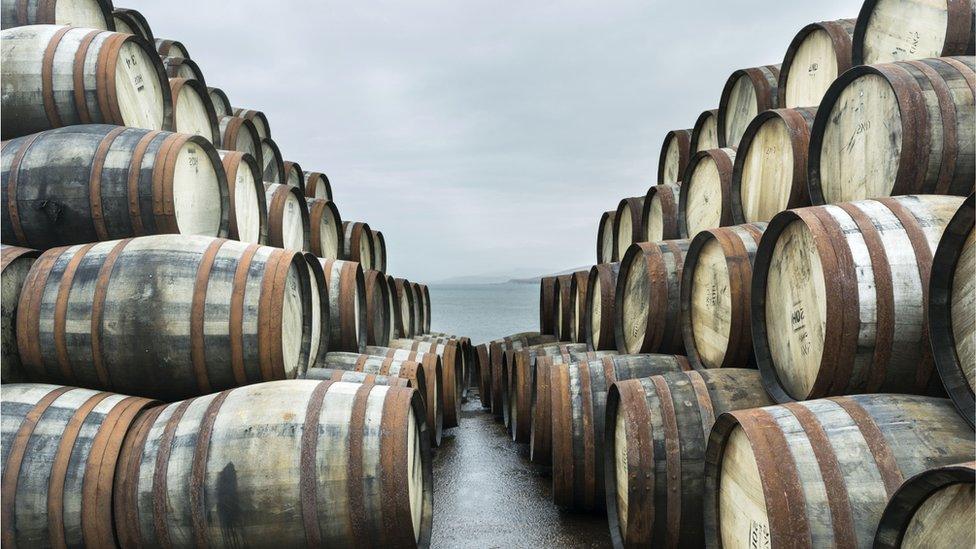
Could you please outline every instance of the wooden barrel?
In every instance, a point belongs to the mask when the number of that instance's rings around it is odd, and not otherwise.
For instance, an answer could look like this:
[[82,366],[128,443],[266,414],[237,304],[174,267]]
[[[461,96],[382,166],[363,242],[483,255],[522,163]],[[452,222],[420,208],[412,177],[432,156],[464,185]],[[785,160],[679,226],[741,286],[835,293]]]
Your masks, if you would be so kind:
[[778,403],[839,395],[885,392],[922,394],[941,389],[937,376],[933,376],[933,364],[926,321],[932,256],[945,227],[964,199],[957,197],[934,196],[907,196],[790,210],[777,215],[768,225],[755,256],[751,296],[752,329],[756,358],[767,389]]
[[220,135],[219,148],[251,154],[257,160],[261,170],[261,180],[277,184],[277,179],[270,179],[266,176],[265,163],[268,159],[265,157],[260,138],[254,125],[251,121],[242,118],[231,116],[221,116],[217,118]]
[[311,312],[311,346],[308,354],[307,369],[315,366],[329,349],[331,333],[330,334],[331,309],[328,297],[328,283],[325,277],[324,271],[319,259],[311,253],[303,253],[309,273]]
[[0,279],[2,286],[0,293],[0,337],[0,355],[0,383],[15,383],[27,380],[21,364],[16,341],[16,316],[20,295],[30,270],[40,253],[35,250],[0,244]]
[[794,38],[788,48],[779,74],[777,107],[782,108],[815,107],[819,105],[831,83],[841,74],[852,68],[852,39],[855,23],[855,19],[843,19],[813,23],[802,28]]
[[[0,33],[0,78],[5,83],[0,105],[4,113],[0,128],[2,139],[6,140],[54,128],[81,124],[102,123],[154,130],[170,129],[172,125],[172,101],[168,80],[162,64],[148,43],[133,35],[80,28],[49,25],[36,25],[5,30]],[[135,63],[121,63],[119,59],[131,61]]]
[[871,198],[912,194],[952,194],[964,196],[972,192],[976,171],[972,152],[976,145],[976,130],[973,123],[976,113],[976,75],[973,57],[925,60],[856,67],[839,77],[829,89],[819,110],[811,131],[809,157],[809,188],[812,204],[836,203]]
[[733,223],[767,222],[781,211],[810,205],[807,181],[810,133],[816,114],[816,108],[772,109],[759,114],[747,128],[736,154],[731,181],[730,206]]
[[615,294],[616,303],[614,309],[616,317],[614,324],[616,349],[623,353],[684,353],[684,348],[681,331],[680,285],[685,256],[690,244],[690,240],[671,240],[662,242],[634,244],[627,252],[621,264]]
[[474,348],[469,337],[438,333],[428,334],[418,335],[413,338],[414,341],[434,343],[440,345],[445,345],[449,343],[457,345],[456,360],[460,366],[456,368],[462,373],[459,380],[462,392],[462,396],[466,399],[468,395],[468,391],[476,373]]
[[976,462],[970,462],[936,467],[924,471],[907,480],[890,499],[880,519],[878,529],[874,539],[874,547],[886,549],[911,548],[950,548],[976,546],[976,532],[971,519],[976,512]]
[[169,81],[173,103],[174,127],[177,132],[185,134],[198,135],[203,137],[212,143],[221,143],[221,135],[215,110],[206,87],[194,79],[170,78]]
[[974,55],[976,48],[974,41],[973,21],[976,8],[971,0],[936,2],[921,0],[866,0],[862,5],[853,37],[852,56],[854,65],[874,65],[882,63],[959,55]]
[[773,404],[763,390],[759,374],[756,370],[729,368],[720,370],[674,372],[652,377],[620,381],[609,388],[606,403],[605,461],[606,499],[611,538],[616,547],[704,547],[702,511],[704,460],[709,433],[716,417],[730,411],[761,407]]
[[734,148],[723,148],[699,152],[693,156],[686,171],[685,179],[680,189],[678,213],[678,225],[679,233],[682,238],[692,238],[702,230],[733,224],[731,201],[732,174],[737,152]]
[[394,316],[397,327],[397,332],[401,338],[406,338],[411,337],[414,333],[413,318],[412,314],[415,297],[413,294],[413,289],[408,280],[401,278],[395,278],[393,287],[395,295],[394,308]]
[[[362,372],[320,368],[314,368],[307,371],[304,379],[325,380],[340,382],[381,385],[399,387],[414,387],[409,379],[397,376],[393,376],[374,374],[369,374]],[[417,371],[423,376],[422,369]],[[425,393],[418,389],[421,395]]]
[[690,155],[693,155],[698,152],[711,149],[720,148],[719,140],[718,109],[703,111],[696,122],[693,130],[689,147]]
[[345,221],[342,225],[344,235],[343,240],[344,245],[343,254],[344,259],[361,263],[366,269],[372,269],[375,263],[375,250],[372,238],[372,233],[369,225],[363,222],[357,222]]
[[607,211],[602,214],[598,229],[597,240],[597,263],[600,264],[616,261],[615,252],[613,242],[615,211]]
[[489,375],[491,382],[491,412],[496,419],[502,420],[504,413],[504,405],[503,396],[505,389],[502,374],[503,359],[506,351],[521,349],[525,347],[537,344],[556,341],[555,337],[535,332],[522,332],[489,342]]
[[260,178],[260,171],[258,163],[250,153],[231,151],[218,151],[227,179],[230,211],[228,227],[228,238],[248,243],[267,244],[269,235],[267,203],[264,194],[264,185]]
[[126,433],[139,413],[156,403],[152,400],[83,389],[41,384],[8,384],[3,386],[0,414],[2,418],[3,464],[2,490],[4,501],[0,531],[4,545],[8,547],[117,547],[118,543],[113,526],[112,493],[115,469]]
[[112,15],[115,25],[115,31],[122,33],[127,33],[137,35],[150,44],[154,44],[155,40],[151,28],[146,19],[140,12],[134,9],[124,8],[116,8],[112,11]]
[[573,352],[584,352],[588,349],[585,344],[579,343],[566,344],[562,343],[546,343],[529,347],[515,352],[514,359],[510,365],[506,376],[503,372],[503,378],[507,377],[507,421],[508,430],[514,441],[526,443],[530,442],[533,387],[535,386],[536,360],[541,357]]
[[[261,148],[261,157],[264,171],[263,175],[263,179],[268,182],[273,182],[281,184],[286,184],[283,158],[276,142],[269,137],[260,138]],[[254,131],[258,131],[256,125]]]
[[186,47],[179,41],[168,39],[155,38],[153,43],[158,54],[161,58],[174,57],[189,59],[191,58]]
[[[360,546],[427,547],[431,536],[432,485],[430,445],[421,397],[414,389],[367,384],[306,380],[293,380],[240,388],[156,408],[138,418],[129,431],[118,464],[113,495],[117,534],[124,548],[174,545],[225,546],[246,542],[259,546]],[[270,462],[288,466],[269,467]]]
[[299,189],[290,186],[265,182],[265,197],[269,223],[269,245],[276,247],[295,250],[310,250],[310,223],[309,212],[305,197]]
[[461,362],[462,358],[459,347],[456,342],[423,342],[406,339],[398,339],[390,342],[390,348],[407,350],[420,353],[433,354],[441,358],[442,364],[442,378],[443,382],[441,389],[443,407],[444,427],[449,428],[459,426],[461,415],[462,387],[461,380],[462,367]]
[[304,196],[305,193],[305,179],[304,172],[298,163],[290,161],[283,161],[286,184],[300,189]]
[[589,270],[583,270],[572,274],[570,281],[570,295],[569,310],[570,318],[569,322],[570,330],[570,341],[574,343],[585,342],[586,327],[585,322],[586,315],[585,310],[587,303],[586,299],[589,279]]
[[679,238],[678,221],[678,215],[680,195],[680,186],[676,184],[664,184],[650,187],[643,201],[642,226],[641,230],[642,236],[637,242],[658,242],[664,240]]
[[540,303],[539,307],[540,313],[540,333],[547,334],[555,334],[555,316],[556,294],[555,292],[556,276],[549,276],[540,278]]
[[0,5],[0,21],[2,21],[2,29],[32,25],[67,25],[86,28],[113,31],[117,31],[112,14],[113,8],[110,0],[60,0],[50,1],[28,0],[4,0]]
[[679,184],[691,155],[691,139],[693,128],[685,130],[674,130],[667,133],[663,143],[658,164],[658,171],[657,184]]
[[328,293],[330,313],[330,351],[341,351],[363,353],[367,344],[367,331],[368,333],[365,277],[364,272],[359,263],[329,259],[320,259],[328,284]]
[[306,198],[309,213],[310,227],[310,251],[320,257],[331,259],[337,259],[341,256],[343,235],[342,226],[343,222],[334,203],[326,199],[316,198]]
[[218,117],[233,115],[233,108],[226,93],[222,89],[214,87],[207,87],[208,94],[214,106],[215,112]]
[[194,60],[180,57],[163,57],[162,61],[167,77],[172,78],[195,79],[206,87],[206,82],[202,70]]
[[555,310],[554,325],[556,329],[556,338],[560,341],[569,341],[572,339],[571,304],[571,291],[572,275],[556,275],[555,290],[556,297]]
[[692,367],[697,369],[754,367],[752,340],[752,326],[750,317],[752,262],[767,223],[754,223],[707,230],[699,233],[691,242],[685,255],[680,286],[680,319],[685,352]]
[[401,336],[398,328],[399,321],[398,320],[400,312],[398,308],[399,306],[399,297],[396,290],[395,277],[384,273],[389,291],[389,305],[391,313],[390,328],[390,334],[389,339],[391,340],[399,338]]
[[369,269],[365,274],[366,318],[367,329],[366,334],[367,344],[377,346],[388,346],[390,339],[390,325],[393,321],[390,294],[391,290],[388,285],[386,276],[381,272]]
[[780,65],[769,65],[737,70],[730,75],[722,92],[717,117],[719,147],[737,147],[746,128],[755,116],[764,111],[776,107],[778,103],[778,86]]
[[[420,284],[423,298],[424,314],[424,322],[423,331],[426,333],[431,333],[432,311],[432,305],[429,288],[426,284]],[[470,339],[468,339],[468,348],[467,352],[471,357],[473,362],[474,353],[473,347],[470,343]]]
[[0,214],[0,230],[4,243],[43,249],[55,246],[108,240],[148,234],[177,233],[192,235],[227,236],[230,210],[226,175],[216,150],[203,137],[103,125],[84,125],[62,128],[4,142],[0,154],[0,182],[3,194],[3,210]]
[[51,249],[37,260],[25,283],[17,311],[17,342],[22,363],[30,379],[144,395],[170,401],[266,380],[293,378],[306,367],[311,344],[312,315],[308,269],[301,253],[213,238],[161,235]]
[[[335,374],[328,374],[332,372],[343,372],[385,378],[399,379],[405,382],[405,386],[409,386],[417,389],[426,403],[428,383],[427,371],[420,362],[412,360],[394,359],[376,355],[362,354],[346,352],[331,352],[325,354],[316,367],[308,370],[305,374],[304,379],[331,379],[335,381],[346,381],[362,383],[370,382],[356,376],[342,376],[344,379],[335,379]],[[430,383],[437,384],[438,377],[430,377]],[[391,383],[375,381],[381,385],[391,385]]]
[[234,116],[236,116],[250,120],[254,123],[262,139],[271,137],[270,126],[267,117],[263,112],[255,110],[235,107],[234,110]]
[[683,357],[668,355],[622,355],[599,360],[552,367],[550,371],[550,400],[552,408],[552,470],[554,503],[564,508],[593,510],[602,508],[605,504],[604,461],[604,434],[606,395],[613,382],[689,369]]
[[425,334],[424,325],[426,324],[426,320],[424,317],[426,310],[424,304],[424,298],[421,286],[419,283],[411,283],[415,299],[414,300],[414,308],[415,330],[414,338],[418,339]]
[[933,258],[929,291],[928,330],[932,342],[933,356],[937,370],[946,391],[963,417],[972,425],[976,424],[974,398],[976,387],[976,308],[973,303],[976,292],[974,281],[976,270],[976,237],[974,231],[974,196],[970,195],[948,223]]
[[490,409],[491,403],[491,377],[489,350],[487,344],[479,344],[475,349],[475,359],[479,376],[478,380],[479,398],[483,409]]
[[643,237],[643,226],[644,196],[623,198],[618,205],[614,219],[613,245],[615,261],[619,260],[632,243],[641,241]]
[[906,395],[858,395],[735,411],[716,417],[705,456],[704,499],[705,533],[707,546],[740,546],[740,540],[758,539],[768,547],[871,547],[884,506],[903,480],[931,467],[973,460],[973,430],[956,414],[948,400]]
[[324,173],[316,172],[310,172],[306,171],[304,174],[306,196],[313,198],[323,198],[331,201],[333,198],[331,184],[328,178]]
[[[371,237],[374,247],[375,263],[374,268],[385,273],[387,270],[387,263],[388,259],[385,238],[382,232],[380,231],[371,230]],[[423,331],[422,326],[420,331]]]
[[[366,355],[355,355],[354,367],[343,366],[343,368],[375,372],[387,371],[392,372],[404,371],[409,374],[411,368],[415,368],[414,364],[419,364],[419,368],[423,370],[427,385],[424,399],[431,443],[435,447],[440,445],[444,426],[443,421],[444,397],[441,391],[444,385],[442,361],[440,357],[431,353],[413,352],[409,350],[367,346]],[[350,355],[350,353],[329,353],[330,358],[334,355]],[[351,363],[348,357],[339,362]]]
[[615,296],[620,263],[593,266],[590,271],[587,283],[584,326],[585,342],[594,350],[609,350],[615,348],[615,308],[616,300]]

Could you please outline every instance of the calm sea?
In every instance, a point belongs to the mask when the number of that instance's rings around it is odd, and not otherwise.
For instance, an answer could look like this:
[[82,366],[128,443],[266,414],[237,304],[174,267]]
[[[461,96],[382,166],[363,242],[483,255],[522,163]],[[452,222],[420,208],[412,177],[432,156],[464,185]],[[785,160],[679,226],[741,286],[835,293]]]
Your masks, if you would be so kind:
[[539,330],[539,284],[504,283],[479,285],[430,285],[432,314],[431,330],[469,337],[475,345],[486,342],[519,332]]

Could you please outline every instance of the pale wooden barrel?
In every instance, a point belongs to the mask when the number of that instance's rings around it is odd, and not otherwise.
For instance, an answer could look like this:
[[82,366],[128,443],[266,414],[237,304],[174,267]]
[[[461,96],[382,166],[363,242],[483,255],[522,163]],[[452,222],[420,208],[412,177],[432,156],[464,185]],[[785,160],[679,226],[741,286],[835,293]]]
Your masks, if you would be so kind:
[[[148,43],[133,35],[81,28],[48,25],[11,28],[0,32],[0,78],[5,83],[0,106],[4,114],[0,123],[0,135],[6,140],[54,128],[81,124],[104,123],[152,130],[169,129],[172,125],[172,102],[168,80],[162,64]],[[136,60],[128,64],[119,60]]]
[[770,110],[759,114],[747,128],[736,154],[731,183],[730,202],[733,223],[766,222],[781,211],[810,205],[807,181],[810,133],[816,114],[816,108],[791,108]]
[[442,364],[442,382],[441,391],[443,407],[444,427],[449,428],[459,426],[461,415],[462,388],[461,379],[462,368],[461,364],[462,358],[459,345],[455,342],[424,342],[406,339],[398,339],[390,342],[389,347],[418,353],[433,354],[441,358]]
[[269,125],[267,117],[263,112],[251,109],[235,107],[234,110],[234,116],[238,116],[252,121],[255,125],[262,139],[271,137],[270,125]]
[[394,278],[394,286],[395,300],[394,315],[397,326],[397,331],[401,338],[407,338],[412,337],[415,332],[415,328],[413,325],[413,304],[415,297],[413,294],[413,289],[408,280],[401,278]]
[[550,371],[550,400],[552,408],[552,473],[554,502],[562,508],[592,510],[601,509],[605,506],[604,457],[605,410],[607,393],[613,382],[689,369],[684,357],[668,355],[621,355],[588,362],[582,362],[553,367]]
[[[393,376],[374,374],[369,374],[364,372],[319,368],[314,368],[307,371],[304,379],[325,380],[340,382],[381,385],[399,387],[414,387],[409,379],[397,376]],[[422,395],[423,391],[418,390]]]
[[922,472],[907,480],[890,499],[880,519],[877,533],[874,539],[874,547],[886,549],[947,549],[976,546],[976,530],[972,518],[976,513],[976,462],[971,462],[935,467]]
[[316,198],[306,198],[309,213],[310,225],[310,251],[321,258],[338,259],[341,255],[343,238],[342,221],[337,208],[334,203],[326,199]]
[[222,89],[214,87],[207,87],[208,93],[213,104],[218,117],[233,115],[233,108],[226,93]]
[[719,140],[718,109],[713,109],[702,112],[696,122],[693,130],[689,147],[691,155],[704,150],[720,148]]
[[572,337],[571,309],[571,291],[572,275],[560,275],[556,277],[555,290],[556,299],[554,311],[554,325],[556,329],[555,337],[560,341],[570,341]]
[[678,221],[678,214],[680,195],[680,186],[676,184],[664,184],[650,187],[644,199],[642,218],[642,238],[637,242],[656,242],[679,238]]
[[150,26],[142,13],[134,9],[124,8],[116,8],[112,11],[112,15],[117,32],[122,32],[136,35],[140,37],[150,44],[154,44],[155,40]]
[[388,285],[386,276],[381,272],[369,269],[365,274],[366,318],[367,329],[366,333],[368,345],[381,346],[388,346],[390,339],[390,325],[393,321],[390,294],[391,290]]
[[228,229],[228,238],[248,243],[268,244],[268,216],[267,205],[264,194],[265,190],[261,177],[258,163],[253,156],[248,153],[233,151],[218,151],[227,179],[230,211]]
[[168,39],[155,38],[153,43],[158,55],[162,58],[171,57],[175,57],[187,59],[191,58],[187,49],[182,42],[174,40]]
[[614,323],[616,350],[625,353],[684,353],[681,329],[680,285],[686,253],[691,240],[671,240],[661,242],[635,244],[627,251],[621,264],[615,292]]
[[264,172],[263,177],[265,181],[286,184],[283,158],[276,142],[269,137],[260,138],[261,148],[261,156]]
[[191,235],[227,236],[229,221],[229,200],[226,175],[216,150],[203,137],[104,125],[83,125],[56,129],[4,142],[0,151],[0,183],[3,193],[3,210],[0,214],[0,229],[4,243],[44,249],[56,246],[162,233],[179,233]]
[[[423,302],[424,298],[420,284],[418,283],[411,282],[414,298],[413,316],[414,320],[415,332],[413,335],[414,339],[420,339],[425,335],[423,327],[425,324],[424,314],[425,310]],[[426,342],[429,339],[423,338]]]
[[593,266],[589,273],[587,284],[584,325],[585,341],[593,350],[609,350],[615,348],[615,328],[616,322],[615,306],[616,300],[615,296],[618,276],[621,263],[613,263]]
[[505,353],[510,350],[517,350],[532,345],[548,342],[553,342],[557,340],[554,336],[533,332],[520,332],[488,343],[489,355],[489,377],[491,381],[491,411],[494,417],[499,420],[503,420],[503,394],[505,390],[502,381],[502,364]]
[[587,302],[586,298],[589,278],[589,270],[585,270],[572,273],[570,281],[569,321],[570,329],[570,336],[569,341],[575,343],[584,342],[586,338],[585,309]]
[[855,19],[842,19],[833,21],[824,21],[810,24],[802,28],[794,38],[788,48],[779,74],[777,107],[782,108],[817,107],[820,103],[829,87],[838,76],[852,67],[852,40],[855,24]]
[[731,201],[732,174],[737,152],[733,147],[703,151],[695,154],[690,161],[686,171],[685,179],[680,188],[678,215],[678,225],[679,233],[682,238],[692,238],[702,230],[733,224]]
[[889,62],[958,55],[971,55],[975,54],[973,23],[976,6],[972,0],[951,1],[913,0],[866,0],[862,5],[853,37],[852,54],[854,65],[871,65]]
[[277,179],[269,179],[266,175],[266,171],[263,167],[267,159],[264,155],[262,144],[256,129],[251,121],[237,117],[229,116],[219,116],[218,120],[219,134],[220,132],[219,148],[251,154],[258,162],[260,168],[261,166],[260,180],[277,184]]
[[301,253],[213,238],[161,235],[51,249],[34,264],[23,289],[17,313],[17,335],[20,358],[29,378],[175,400],[260,381],[293,378],[307,366],[312,327],[309,273]]
[[836,203],[871,198],[921,193],[967,195],[973,191],[973,182],[976,177],[976,128],[972,122],[976,117],[976,77],[973,56],[915,61],[856,67],[839,77],[827,92],[811,131],[809,155],[809,188],[812,204]]
[[328,178],[324,173],[316,172],[310,172],[306,171],[304,173],[306,197],[315,198],[323,198],[331,201],[333,198],[331,184]]
[[304,172],[298,163],[290,161],[284,161],[285,179],[287,185],[299,188],[304,196],[305,192],[305,177]]
[[309,212],[305,197],[298,188],[289,186],[264,182],[266,206],[268,214],[269,230],[269,245],[277,247],[301,251],[310,250],[310,223]]
[[[432,311],[432,305],[429,288],[426,284],[420,284],[422,292],[425,312],[424,315],[424,324],[423,331],[427,333],[431,333]],[[472,362],[474,354],[473,347],[468,339],[468,352],[471,356]]]
[[623,198],[618,205],[614,219],[613,236],[614,257],[619,260],[632,243],[640,241],[644,236],[642,231],[643,227],[644,196]]
[[729,412],[715,419],[705,457],[704,511],[706,544],[716,547],[755,547],[749,542],[756,539],[766,547],[871,547],[884,506],[904,480],[928,468],[973,460],[972,429],[956,414],[948,400],[906,395],[858,395]]
[[163,57],[162,62],[166,73],[169,78],[173,78],[194,79],[199,81],[202,85],[206,86],[204,75],[202,70],[194,60],[180,57]]
[[0,355],[0,383],[14,383],[26,381],[26,376],[21,365],[16,338],[16,315],[21,292],[30,270],[40,253],[36,250],[0,244],[0,283],[2,287],[0,294],[0,338]]
[[[433,343],[440,345],[446,345],[452,343],[457,346],[455,357],[456,362],[460,365],[455,368],[461,373],[459,377],[459,382],[463,399],[466,399],[474,377],[477,374],[476,369],[474,348],[469,337],[439,333],[433,334],[427,334],[414,336],[413,341]],[[419,288],[415,290],[416,295],[420,295],[421,291]]]
[[947,392],[961,414],[971,425],[976,424],[974,401],[974,391],[976,387],[976,308],[974,304],[976,269],[976,237],[974,231],[974,196],[970,195],[952,218],[946,227],[933,258],[929,291],[928,329],[932,343],[933,355],[938,373]]
[[328,294],[330,314],[330,351],[341,351],[362,353],[367,345],[367,316],[365,276],[360,263],[330,259],[320,259],[328,285]]
[[666,134],[662,147],[658,164],[657,184],[673,184],[680,183],[685,168],[691,156],[691,139],[693,128],[684,130],[673,130]]
[[603,213],[599,222],[596,246],[597,246],[597,263],[600,264],[616,261],[615,252],[613,243],[615,211],[608,211]]
[[571,352],[585,352],[587,348],[586,344],[578,343],[567,344],[563,343],[546,343],[529,347],[516,352],[507,372],[506,397],[508,404],[506,408],[507,425],[509,433],[514,441],[524,443],[530,442],[532,405],[533,391],[535,384],[536,363],[538,358]]
[[344,259],[361,263],[366,269],[370,269],[374,268],[375,250],[370,227],[367,223],[346,221],[342,225],[344,235],[343,240],[344,246],[342,255]]
[[653,377],[620,381],[609,388],[606,403],[606,501],[611,537],[616,547],[704,547],[702,508],[704,464],[708,436],[716,417],[730,411],[761,407],[773,404],[763,390],[759,373],[754,370],[730,368],[722,370],[672,372]]
[[[398,385],[414,387],[426,402],[427,389],[428,385],[426,372],[421,363],[413,360],[394,359],[376,355],[362,354],[346,352],[331,352],[324,355],[315,368],[310,368],[305,374],[306,379],[331,379],[335,381],[347,381],[361,383],[370,383],[361,376],[370,376],[378,378],[400,379],[403,383]],[[344,379],[336,379],[335,374],[342,372],[361,375],[358,376],[342,376]],[[377,384],[384,385],[399,384],[391,381],[371,381]],[[431,378],[431,383],[437,383],[437,378]]]
[[115,470],[125,434],[139,413],[157,403],[148,399],[62,386],[24,383],[4,385],[0,408],[3,455],[1,542],[7,547],[117,547],[118,543],[113,526],[112,494]]
[[766,223],[754,223],[707,230],[700,233],[692,240],[685,255],[680,288],[680,320],[685,352],[691,365],[697,369],[754,367],[750,310],[751,296],[752,263]]
[[198,80],[181,78],[170,78],[169,81],[173,103],[173,117],[175,130],[180,133],[202,136],[213,144],[221,144],[221,134],[216,113],[208,91]]
[[730,75],[722,92],[717,117],[719,147],[737,147],[746,128],[755,116],[764,111],[776,107],[778,103],[778,86],[780,65],[768,65],[737,70]]
[[757,250],[753,267],[751,315],[754,348],[767,390],[778,403],[839,395],[885,392],[922,394],[942,389],[934,370],[926,319],[932,258],[945,227],[964,199],[960,197],[934,196],[906,196],[792,210],[781,213],[770,222]]
[[[382,232],[380,231],[371,230],[371,237],[374,245],[375,263],[374,268],[385,273],[387,270],[387,263],[388,259],[385,238]],[[423,322],[419,331],[424,332]]]
[[555,289],[556,277],[552,276],[540,278],[540,318],[539,322],[540,329],[540,333],[547,334],[555,334],[555,310],[556,294]]
[[311,310],[311,346],[308,354],[307,369],[315,366],[329,349],[331,334],[329,328],[331,320],[331,309],[328,297],[328,285],[323,268],[319,259],[313,254],[307,252],[303,253],[309,273]]
[[3,29],[32,25],[68,25],[76,27],[113,31],[117,31],[112,14],[113,9],[111,0],[4,0],[0,4],[0,19]]
[[367,384],[306,380],[290,380],[246,387],[155,408],[133,423],[119,459],[113,496],[118,535],[123,547],[176,546],[229,546],[245,541],[256,546],[428,547],[432,512],[432,484],[430,447],[421,396],[413,389]]

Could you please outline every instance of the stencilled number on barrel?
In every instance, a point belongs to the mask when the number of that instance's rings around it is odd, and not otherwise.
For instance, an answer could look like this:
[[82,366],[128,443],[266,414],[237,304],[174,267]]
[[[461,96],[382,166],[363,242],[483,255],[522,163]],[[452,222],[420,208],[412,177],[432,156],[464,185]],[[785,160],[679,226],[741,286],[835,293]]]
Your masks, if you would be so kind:
[[807,71],[809,76],[816,76],[820,68],[819,63],[815,62],[810,64]]
[[900,46],[896,46],[891,55],[897,59],[907,56],[913,56],[918,52],[921,36],[918,31],[910,31],[906,34],[905,39],[906,44],[904,47]]
[[870,130],[872,125],[870,120],[865,120],[857,125],[852,135],[846,148],[848,153],[852,152],[854,148],[857,143],[859,137],[869,130]]
[[[141,71],[135,73],[132,79],[137,91],[142,92],[145,88],[145,83]],[[139,68],[138,58],[137,58],[134,53],[124,58],[126,68],[130,70]]]
[[768,524],[752,521],[750,527],[750,534],[749,545],[750,549],[769,549],[771,546]]
[[194,173],[199,173],[199,160],[196,154],[198,149],[191,147],[188,150],[188,156],[187,165],[193,168]]
[[717,307],[719,301],[718,296],[719,292],[718,291],[717,284],[713,282],[713,283],[708,285],[708,288],[706,294],[706,303],[708,307],[713,308]]
[[811,343],[809,333],[807,329],[805,311],[801,303],[794,303],[793,310],[791,316],[791,326],[792,330],[797,336],[797,340],[799,341],[801,354],[805,356],[808,355],[811,349]]

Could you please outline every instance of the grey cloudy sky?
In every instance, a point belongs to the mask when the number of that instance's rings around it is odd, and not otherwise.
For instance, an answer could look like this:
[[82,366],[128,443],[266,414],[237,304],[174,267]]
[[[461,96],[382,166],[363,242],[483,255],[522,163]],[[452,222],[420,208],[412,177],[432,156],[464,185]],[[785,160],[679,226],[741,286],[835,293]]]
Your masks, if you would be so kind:
[[701,111],[717,107],[723,83],[734,69],[781,62],[791,38],[806,23],[857,16],[859,0],[723,0],[492,1],[488,0],[277,0],[116,0],[117,5],[143,11],[157,37],[182,40],[204,72],[208,85],[224,88],[233,104],[263,110],[286,160],[298,161],[304,169],[326,172],[333,184],[337,205],[344,220],[364,220],[385,234],[393,273],[419,281],[488,274],[528,276],[594,263],[598,217],[625,196],[642,195],[654,181],[661,141],[668,130],[691,127]]

